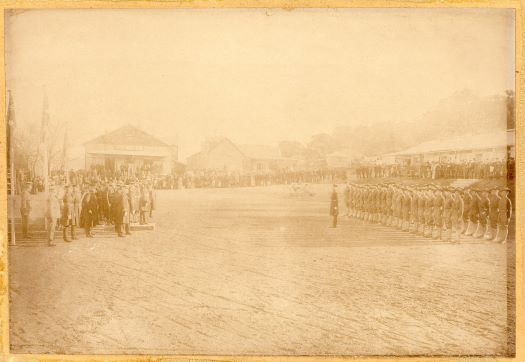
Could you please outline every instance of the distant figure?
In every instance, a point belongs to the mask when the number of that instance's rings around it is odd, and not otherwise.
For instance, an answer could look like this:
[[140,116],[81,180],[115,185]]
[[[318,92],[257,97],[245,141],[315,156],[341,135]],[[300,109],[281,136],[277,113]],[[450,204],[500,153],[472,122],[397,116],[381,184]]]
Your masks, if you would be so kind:
[[330,202],[330,216],[332,216],[332,228],[336,228],[337,227],[338,207],[338,201],[337,186],[335,183],[333,186]]

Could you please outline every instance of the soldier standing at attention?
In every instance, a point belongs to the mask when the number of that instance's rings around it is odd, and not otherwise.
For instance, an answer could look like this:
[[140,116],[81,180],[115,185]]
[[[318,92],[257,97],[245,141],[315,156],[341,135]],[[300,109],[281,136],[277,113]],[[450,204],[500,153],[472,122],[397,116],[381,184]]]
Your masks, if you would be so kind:
[[457,188],[454,191],[451,213],[451,223],[452,229],[454,233],[454,242],[459,243],[462,230],[463,221],[464,205],[463,200],[461,196],[461,189]]
[[465,234],[466,236],[468,229],[469,231],[469,226],[472,230],[472,228],[470,220],[470,210],[472,202],[472,196],[469,189],[467,187],[462,193],[461,198],[462,196],[463,206],[463,212],[461,230],[461,234]]
[[444,194],[443,199],[444,197],[443,208],[443,222],[446,228],[445,235],[445,240],[450,242],[451,240],[451,234],[452,222],[451,217],[452,205],[453,201],[451,193],[452,192],[451,188],[445,188],[444,190]]
[[442,190],[436,186],[433,201],[433,225],[434,227],[432,235],[433,239],[437,240],[441,240],[441,236],[443,224],[443,220],[442,216],[444,199],[442,195]]
[[337,227],[338,207],[338,202],[337,185],[333,183],[333,186],[330,201],[330,215],[332,218],[332,228],[336,228]]
[[417,200],[418,204],[417,208],[418,212],[418,222],[416,232],[419,235],[424,235],[425,221],[425,191],[423,187],[420,187],[418,191],[417,190],[418,195]]
[[51,185],[49,195],[46,201],[46,210],[45,215],[47,227],[47,236],[48,246],[55,246],[54,240],[54,236],[56,225],[56,221],[60,216],[60,204],[57,195],[56,189],[54,185]]
[[498,210],[499,202],[498,189],[495,187],[490,190],[489,203],[489,224],[485,235],[485,239],[490,240],[496,240],[496,233],[498,221],[498,215],[499,217]]
[[418,195],[416,187],[417,186],[413,186],[410,191],[411,191],[410,215],[410,223],[409,232],[415,234],[417,233],[418,215]]
[[425,221],[426,225],[424,229],[424,236],[427,237],[431,237],[432,235],[432,222],[433,220],[432,215],[433,195],[432,186],[428,186],[428,187],[425,198]]
[[490,201],[488,198],[488,190],[484,189],[481,192],[481,196],[479,199],[478,207],[479,211],[479,222],[478,227],[474,235],[475,238],[481,238],[485,236],[487,232],[488,224],[488,214],[490,206]]
[[404,193],[403,206],[403,230],[409,232],[410,230],[410,222],[411,214],[412,198],[411,191],[409,186],[408,185],[405,189]]
[[30,182],[26,182],[20,197],[21,203],[20,208],[22,228],[23,239],[32,239],[28,232],[29,214],[30,216],[31,207],[30,194],[29,190],[33,184]]
[[470,205],[469,226],[472,226],[472,228],[467,230],[465,235],[469,236],[474,235],[478,231],[480,219],[479,218],[479,202],[480,204],[479,189],[471,189],[471,201]]
[[512,215],[512,203],[508,195],[511,190],[507,187],[500,189],[500,194],[498,208],[498,229],[497,234],[495,240],[500,243],[504,243],[507,241],[508,231],[509,226]]

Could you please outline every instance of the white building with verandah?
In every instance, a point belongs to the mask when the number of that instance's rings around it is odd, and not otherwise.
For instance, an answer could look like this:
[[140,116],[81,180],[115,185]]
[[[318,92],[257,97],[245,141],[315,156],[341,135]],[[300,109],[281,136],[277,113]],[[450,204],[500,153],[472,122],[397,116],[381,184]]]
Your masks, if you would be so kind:
[[102,166],[107,170],[116,171],[125,169],[129,172],[134,173],[146,168],[151,170],[154,174],[166,175],[171,174],[174,162],[176,162],[178,157],[178,149],[176,145],[170,145],[132,125],[126,125],[106,134],[101,135],[85,143],[84,142],[85,154],[85,167],[89,168],[94,165]]
[[502,160],[508,157],[515,157],[515,130],[508,130],[466,135],[434,140],[422,143],[416,146],[397,152],[384,155],[380,158],[381,163],[386,164],[397,163],[402,162],[410,164],[418,164],[426,162],[455,162],[460,163],[464,161],[489,161]]

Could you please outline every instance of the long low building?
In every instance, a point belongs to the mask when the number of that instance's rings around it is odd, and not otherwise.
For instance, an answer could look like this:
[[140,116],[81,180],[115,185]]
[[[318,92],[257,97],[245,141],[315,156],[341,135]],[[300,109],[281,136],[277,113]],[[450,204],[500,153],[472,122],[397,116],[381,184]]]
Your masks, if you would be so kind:
[[509,157],[515,157],[515,130],[509,130],[507,131],[501,131],[459,136],[425,142],[413,147],[397,152],[384,155],[378,158],[379,163],[385,164],[404,161],[411,164],[416,164],[426,162],[440,162],[484,161],[499,160]]
[[94,165],[102,166],[107,170],[117,171],[120,170],[126,170],[133,173],[144,169],[148,169],[157,174],[167,175],[172,172],[173,163],[177,161],[177,146],[170,145],[147,133],[131,125],[126,125],[111,132],[97,137],[85,143],[85,167],[89,168]]

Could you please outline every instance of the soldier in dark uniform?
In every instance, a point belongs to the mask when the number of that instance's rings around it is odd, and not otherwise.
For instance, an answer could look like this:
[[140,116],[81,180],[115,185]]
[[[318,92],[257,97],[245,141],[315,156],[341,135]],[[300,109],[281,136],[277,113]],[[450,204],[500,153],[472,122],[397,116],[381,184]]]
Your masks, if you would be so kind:
[[336,228],[337,227],[338,207],[338,202],[337,185],[333,183],[333,186],[330,201],[330,215],[332,218],[332,228]]
[[478,227],[474,235],[475,238],[482,238],[487,233],[488,223],[488,214],[490,206],[490,201],[488,198],[488,190],[484,189],[481,192],[481,196],[479,199],[478,207],[479,213],[479,220]]
[[498,210],[499,202],[498,189],[494,187],[490,190],[489,201],[489,218],[488,216],[489,221],[487,231],[485,234],[485,240],[496,240],[496,234],[498,222],[498,217],[499,215]]
[[498,227],[497,234],[495,240],[496,241],[501,243],[505,243],[507,241],[509,224],[512,216],[512,203],[508,195],[511,190],[507,187],[500,189],[499,203],[498,206]]

